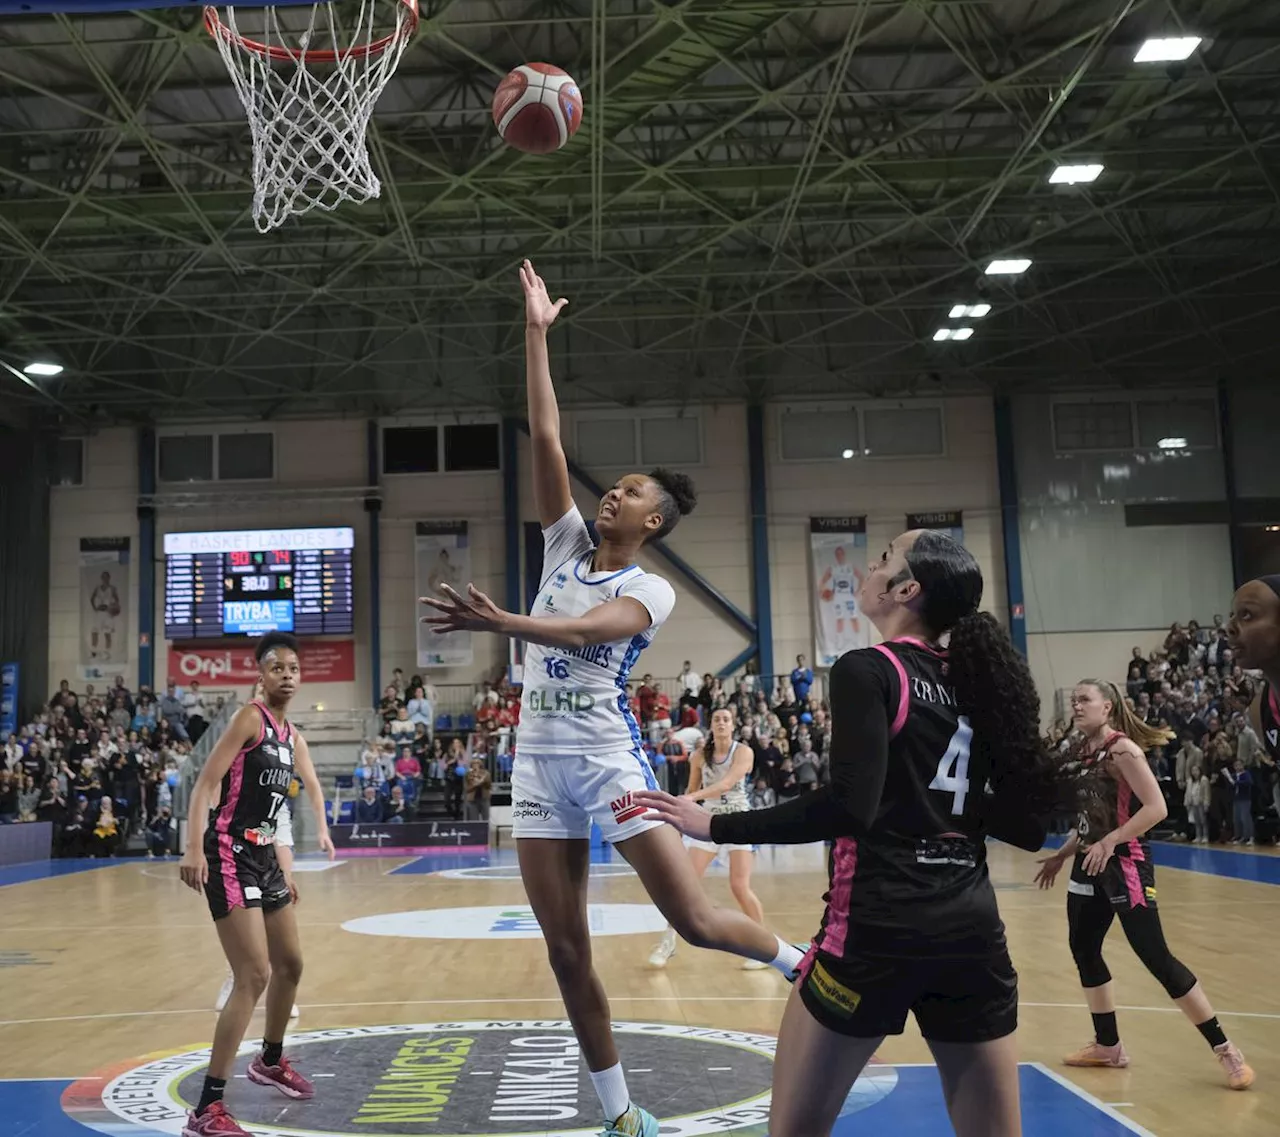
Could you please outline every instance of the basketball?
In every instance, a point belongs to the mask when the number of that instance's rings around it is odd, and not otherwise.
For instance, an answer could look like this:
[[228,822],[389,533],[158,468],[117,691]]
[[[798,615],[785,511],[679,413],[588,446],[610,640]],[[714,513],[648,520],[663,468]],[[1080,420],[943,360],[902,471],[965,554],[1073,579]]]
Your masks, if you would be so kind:
[[582,120],[583,106],[581,92],[572,77],[556,66],[544,63],[529,63],[518,66],[503,79],[495,92],[492,104],[492,117],[500,136],[511,146],[526,153],[545,154],[558,150],[576,133]]

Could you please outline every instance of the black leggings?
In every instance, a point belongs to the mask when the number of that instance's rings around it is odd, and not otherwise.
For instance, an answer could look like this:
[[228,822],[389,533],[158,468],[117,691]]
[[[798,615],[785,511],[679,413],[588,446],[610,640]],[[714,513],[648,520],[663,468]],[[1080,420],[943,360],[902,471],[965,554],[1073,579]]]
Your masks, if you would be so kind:
[[1147,969],[1161,984],[1172,999],[1177,1000],[1191,991],[1197,981],[1193,973],[1172,954],[1165,940],[1158,912],[1153,905],[1116,908],[1099,887],[1092,897],[1069,892],[1067,902],[1070,947],[1084,988],[1100,987],[1112,979],[1102,956],[1102,945],[1114,918],[1118,917],[1131,947]]

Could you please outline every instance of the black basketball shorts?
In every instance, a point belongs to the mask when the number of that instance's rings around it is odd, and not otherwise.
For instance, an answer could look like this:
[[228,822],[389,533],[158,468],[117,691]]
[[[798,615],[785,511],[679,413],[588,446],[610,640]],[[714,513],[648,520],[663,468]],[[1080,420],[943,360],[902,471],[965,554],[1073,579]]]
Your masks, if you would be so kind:
[[292,898],[273,845],[255,845],[212,830],[205,835],[204,850],[208,867],[208,878],[204,891],[214,921],[224,918],[236,907],[261,908],[266,912],[272,912],[288,905]]
[[802,965],[798,988],[803,1003],[816,1020],[829,1030],[852,1037],[871,1038],[902,1033],[908,1013],[914,1014],[924,1039],[945,1043],[975,1043],[997,1039],[1012,1033],[1017,1027],[1017,975],[1006,950],[1002,948],[985,959],[954,960],[864,956],[838,959],[812,949]]

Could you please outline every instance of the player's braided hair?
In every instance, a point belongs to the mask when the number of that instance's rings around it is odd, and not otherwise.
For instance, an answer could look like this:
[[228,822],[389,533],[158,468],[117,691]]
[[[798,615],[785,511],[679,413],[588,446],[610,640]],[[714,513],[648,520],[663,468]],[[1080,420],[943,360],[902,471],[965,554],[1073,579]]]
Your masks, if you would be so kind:
[[658,488],[658,511],[662,517],[662,525],[647,537],[647,541],[661,539],[673,530],[680,518],[692,512],[697,503],[697,493],[692,479],[687,475],[659,467],[651,471],[649,476]]
[[1069,804],[1068,791],[1039,731],[1040,700],[1027,661],[1013,646],[1006,632],[990,614],[978,610],[984,588],[981,571],[971,552],[945,534],[931,531],[920,534],[905,557],[913,578],[921,584],[920,616],[937,637],[950,632],[948,667],[959,705],[964,708],[973,728],[973,747],[986,746],[990,759],[992,791],[1005,803],[1016,802],[1031,815],[1046,816]]

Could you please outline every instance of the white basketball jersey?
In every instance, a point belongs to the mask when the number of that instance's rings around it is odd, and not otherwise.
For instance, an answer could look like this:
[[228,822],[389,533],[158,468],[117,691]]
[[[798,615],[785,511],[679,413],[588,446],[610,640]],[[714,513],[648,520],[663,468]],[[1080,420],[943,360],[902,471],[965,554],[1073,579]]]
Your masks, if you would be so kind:
[[710,756],[714,743],[709,738],[703,753],[702,774],[702,788],[720,787],[722,791],[720,798],[704,799],[703,806],[713,814],[740,812],[750,809],[744,778],[730,783],[729,776],[735,755],[742,743],[732,742],[728,755],[721,761],[717,762]]
[[856,578],[853,566],[848,564],[835,564],[832,568],[832,583],[833,599],[836,604],[843,604],[854,600],[856,592]]
[[673,610],[675,593],[667,581],[634,565],[616,572],[593,572],[591,566],[595,550],[581,513],[574,507],[544,532],[544,576],[530,614],[534,618],[578,618],[597,606],[624,596],[637,600],[648,610],[652,621],[647,629],[629,640],[570,649],[528,644],[524,662],[524,684],[516,753],[539,757],[610,754],[640,748],[641,734],[628,702],[626,688],[633,665]]

